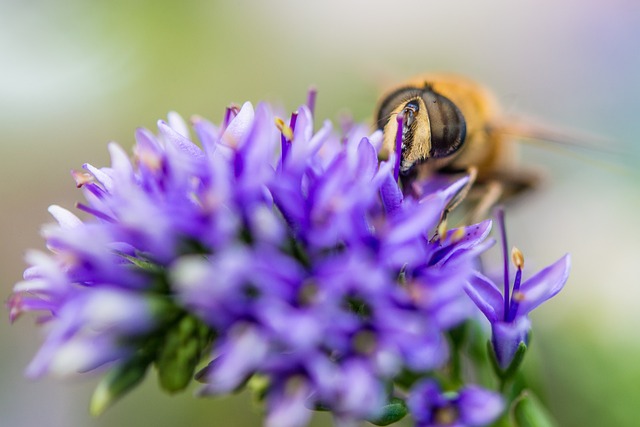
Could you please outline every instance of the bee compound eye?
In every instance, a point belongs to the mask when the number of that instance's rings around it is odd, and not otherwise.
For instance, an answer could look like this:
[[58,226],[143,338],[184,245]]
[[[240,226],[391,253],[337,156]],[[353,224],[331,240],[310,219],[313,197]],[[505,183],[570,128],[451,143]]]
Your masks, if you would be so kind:
[[383,130],[391,118],[394,111],[397,111],[398,107],[404,105],[403,110],[406,106],[405,102],[409,99],[421,96],[421,91],[413,87],[401,87],[390,93],[381,100],[378,107],[376,117],[376,124],[377,128]]
[[408,127],[412,125],[415,120],[415,117],[419,109],[419,105],[417,101],[414,100],[407,103],[404,108],[402,112],[404,116],[404,126]]
[[466,135],[466,122],[461,112],[455,104],[449,99],[434,92],[430,91],[424,93],[423,97],[429,118],[431,130],[431,146],[430,157],[437,158],[444,158],[452,155],[462,147],[465,141]]

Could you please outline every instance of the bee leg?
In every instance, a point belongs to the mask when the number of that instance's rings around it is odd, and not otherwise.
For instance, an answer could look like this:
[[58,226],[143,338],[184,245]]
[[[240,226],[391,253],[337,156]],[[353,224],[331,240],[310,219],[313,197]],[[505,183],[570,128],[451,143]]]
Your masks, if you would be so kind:
[[467,169],[468,181],[457,193],[447,205],[443,211],[434,235],[430,240],[432,242],[438,239],[440,236],[444,236],[446,232],[447,222],[448,215],[466,198],[475,182],[477,177],[477,167],[471,167]]
[[476,185],[479,190],[479,196],[472,205],[473,207],[465,217],[464,224],[470,224],[477,223],[487,218],[490,210],[497,204],[510,201],[526,193],[533,188],[537,187],[540,182],[540,174],[535,170],[524,169],[526,170],[502,170],[495,172],[483,182],[481,186]]
[[501,170],[494,173],[490,180],[499,181],[503,186],[504,190],[502,198],[511,200],[526,193],[530,190],[540,186],[542,175],[537,169],[526,169],[510,170],[506,170]]
[[466,172],[469,179],[466,184],[462,187],[449,203],[443,212],[444,219],[446,219],[446,215],[447,215],[457,207],[461,202],[465,200],[471,189],[475,183],[477,178],[478,171],[476,167],[469,167]]
[[484,193],[475,206],[465,217],[464,224],[474,224],[479,222],[486,218],[488,213],[498,202],[504,194],[504,185],[499,181],[491,181],[486,184],[486,187]]

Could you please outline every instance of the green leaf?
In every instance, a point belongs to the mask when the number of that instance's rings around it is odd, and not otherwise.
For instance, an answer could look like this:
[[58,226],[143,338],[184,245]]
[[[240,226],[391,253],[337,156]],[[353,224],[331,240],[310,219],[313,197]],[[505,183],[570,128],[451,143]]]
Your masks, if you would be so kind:
[[147,354],[140,354],[127,362],[111,369],[102,379],[93,393],[90,405],[90,412],[93,416],[97,416],[101,414],[112,404],[140,383],[144,378],[151,361]]
[[400,420],[406,416],[408,412],[408,409],[404,400],[395,397],[391,398],[390,402],[382,408],[382,413],[378,417],[367,420],[372,424],[380,426],[386,426],[394,423]]
[[513,404],[513,415],[516,427],[555,427],[556,425],[545,408],[534,395],[529,392],[525,391],[520,396]]

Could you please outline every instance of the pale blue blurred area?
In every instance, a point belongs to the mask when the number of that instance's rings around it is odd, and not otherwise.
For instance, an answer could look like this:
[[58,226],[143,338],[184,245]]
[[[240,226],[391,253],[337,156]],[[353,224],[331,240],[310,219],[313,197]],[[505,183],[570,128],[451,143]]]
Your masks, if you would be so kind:
[[[564,129],[573,129],[606,141],[599,152],[584,150],[568,155],[538,146],[523,146],[522,161],[546,170],[546,186],[507,211],[511,242],[524,251],[527,268],[541,267],[571,251],[574,269],[565,291],[534,314],[534,353],[527,362],[532,372],[538,372],[549,402],[562,426],[599,425],[634,426],[639,412],[633,406],[640,397],[640,335],[635,327],[640,321],[640,227],[636,221],[640,207],[640,143],[640,3],[634,0],[597,0],[317,1],[160,2],[0,1],[0,263],[3,295],[7,296],[25,267],[22,258],[27,248],[45,248],[38,234],[40,224],[51,221],[45,209],[53,202],[71,209],[80,196],[68,172],[88,162],[101,166],[108,163],[106,142],[116,140],[129,150],[136,126],[152,127],[172,109],[187,117],[197,113],[218,122],[229,102],[268,100],[292,110],[305,100],[307,88],[313,83],[318,89],[318,117],[335,119],[348,111],[358,120],[369,120],[380,90],[413,75],[429,71],[452,71],[478,79],[494,90],[508,114],[522,114]],[[99,419],[89,418],[87,407],[95,378],[63,383],[50,379],[32,383],[21,375],[42,339],[29,317],[12,326],[1,321],[0,384],[0,426],[162,426],[259,425],[260,412],[245,395],[224,399],[194,399],[189,392],[173,398],[158,392],[154,376]],[[321,415],[313,425],[327,425],[329,418]]]

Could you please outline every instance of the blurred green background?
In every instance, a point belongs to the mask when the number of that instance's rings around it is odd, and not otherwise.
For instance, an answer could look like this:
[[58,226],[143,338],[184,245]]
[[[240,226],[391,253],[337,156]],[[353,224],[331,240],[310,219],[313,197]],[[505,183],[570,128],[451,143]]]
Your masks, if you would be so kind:
[[[508,211],[509,240],[523,249],[529,269],[545,265],[571,251],[574,269],[564,292],[534,313],[535,341],[526,367],[540,379],[545,397],[561,426],[638,426],[640,390],[640,268],[639,183],[640,145],[635,141],[640,130],[640,3],[635,0],[546,0],[296,1],[174,2],[152,1],[0,1],[0,248],[1,294],[7,297],[25,267],[22,257],[28,248],[44,248],[38,233],[40,224],[51,221],[45,209],[54,202],[71,209],[80,196],[68,172],[86,162],[107,165],[106,143],[114,139],[128,149],[132,146],[135,126],[152,127],[172,109],[187,117],[197,113],[218,122],[229,102],[269,100],[291,110],[304,101],[310,83],[319,88],[317,117],[335,119],[349,111],[357,120],[369,121],[380,90],[405,78],[428,71],[452,71],[475,78],[493,89],[509,113],[521,113],[564,128],[606,137],[620,154],[611,158],[602,152],[563,155],[538,147],[522,146],[522,161],[547,170],[547,186]],[[260,426],[260,414],[245,395],[222,399],[194,399],[190,392],[172,397],[159,393],[153,376],[99,419],[90,418],[87,408],[95,377],[66,382],[47,379],[31,383],[21,374],[42,340],[30,317],[12,326],[0,321],[0,426],[168,426]],[[313,426],[328,425],[329,417],[316,416]]]

